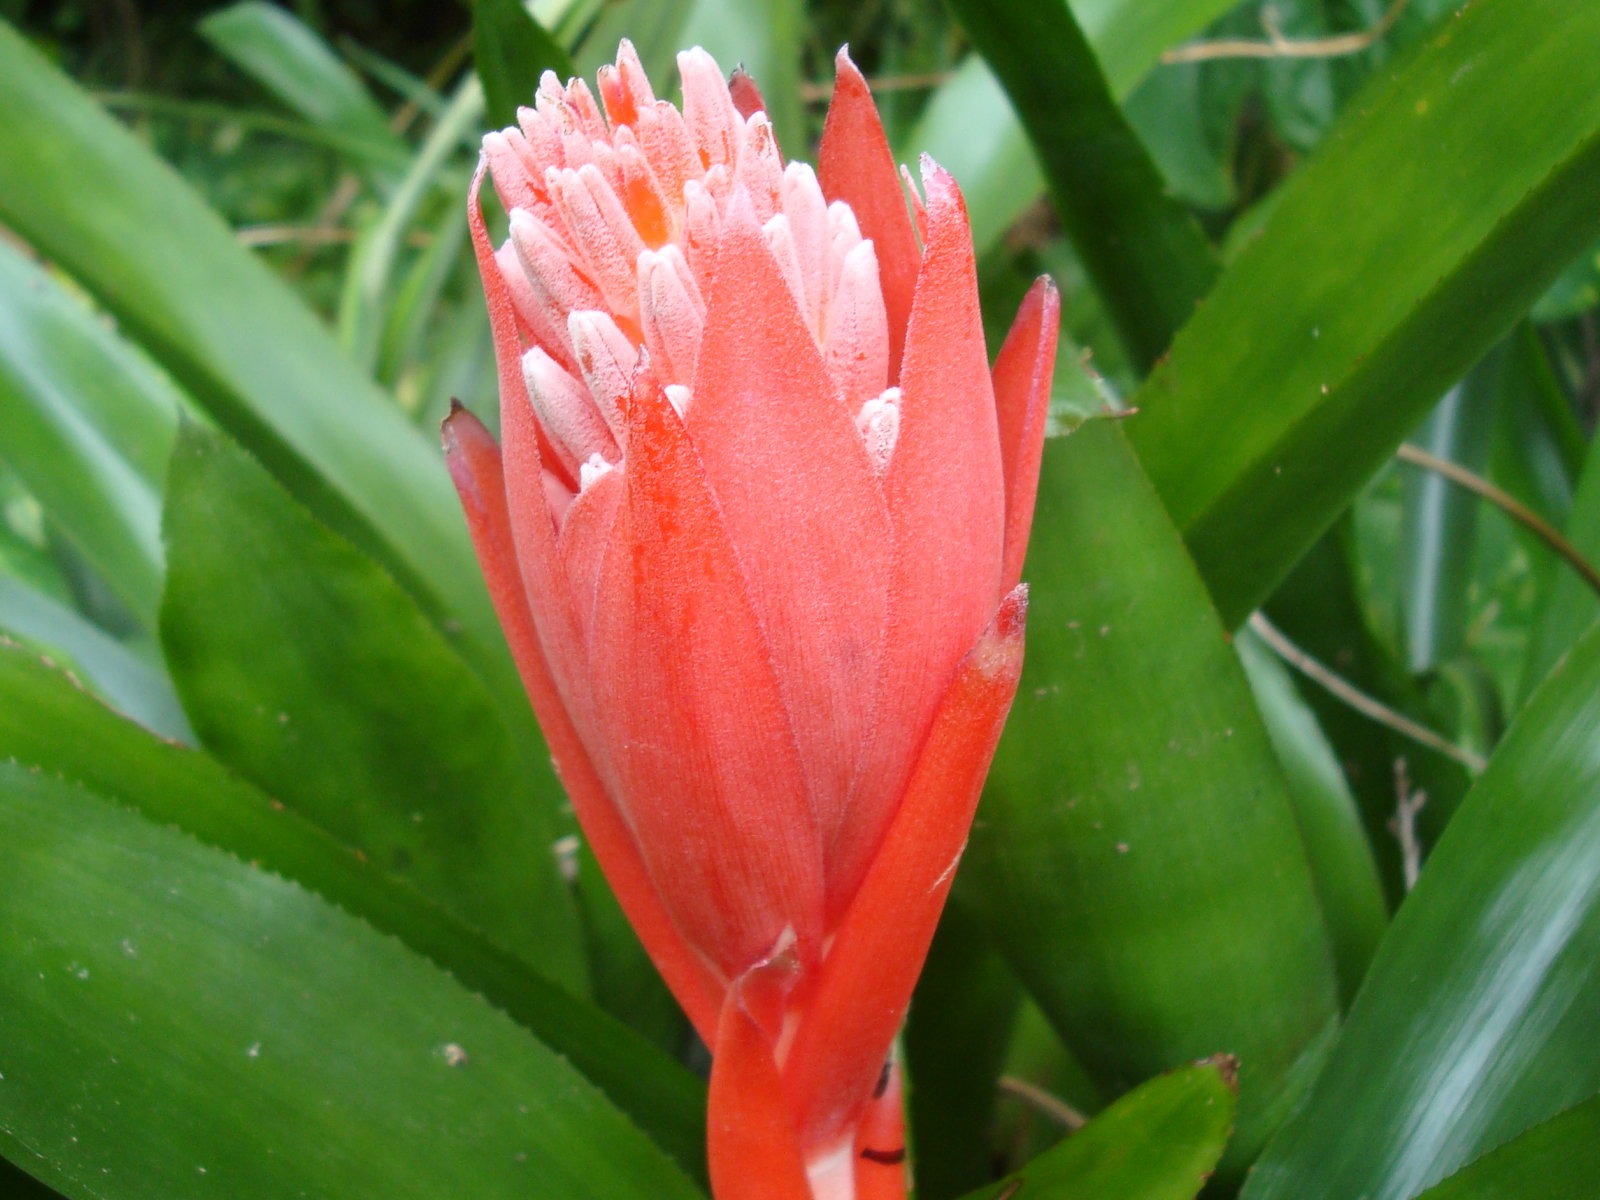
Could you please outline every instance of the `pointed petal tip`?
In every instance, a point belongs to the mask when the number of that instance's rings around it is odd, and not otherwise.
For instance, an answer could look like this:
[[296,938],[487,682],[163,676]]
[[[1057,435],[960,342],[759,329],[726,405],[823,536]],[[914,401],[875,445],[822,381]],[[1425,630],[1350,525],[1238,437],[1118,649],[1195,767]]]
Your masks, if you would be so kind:
[[1029,585],[1024,582],[1016,585],[1002,601],[995,617],[993,627],[995,636],[1002,641],[1013,641],[1024,635],[1029,601]]

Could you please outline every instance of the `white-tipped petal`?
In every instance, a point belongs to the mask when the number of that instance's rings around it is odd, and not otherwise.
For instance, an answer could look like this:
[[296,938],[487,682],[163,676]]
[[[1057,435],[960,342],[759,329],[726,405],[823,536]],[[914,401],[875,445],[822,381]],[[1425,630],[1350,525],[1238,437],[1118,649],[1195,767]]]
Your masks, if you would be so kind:
[[595,454],[612,459],[617,457],[617,444],[584,386],[542,349],[535,347],[523,356],[522,365],[524,378],[535,412],[570,473],[576,474],[577,466]]
[[686,416],[691,403],[691,390],[688,386],[677,384],[668,384],[663,389],[664,393],[671,404],[681,418]]
[[579,470],[580,492],[585,491],[595,482],[613,469],[613,463],[609,462],[600,453],[594,453],[580,465]]
[[892,458],[899,431],[901,392],[899,388],[888,388],[879,397],[866,401],[855,420],[869,458],[879,476],[885,473]]
[[639,350],[607,312],[593,310],[572,312],[568,318],[568,329],[577,366],[594,402],[617,442],[621,445],[626,427],[624,405],[630,393],[639,358]]
[[782,159],[771,123],[764,112],[757,112],[743,122],[740,132],[742,145],[734,172],[735,183],[743,186],[749,195],[758,219],[764,221],[780,211],[784,169]]
[[[786,215],[778,214],[766,222],[761,228],[769,249],[795,300],[800,313],[804,319],[810,311],[803,273],[796,250],[792,230]],[[812,327],[813,338],[817,336],[817,330]]]
[[890,342],[887,317],[873,244],[864,240],[845,255],[839,273],[839,283],[829,303],[822,345],[824,361],[847,402],[854,404],[876,396],[887,386]]
[[547,226],[530,212],[519,209],[512,212],[510,218],[510,239],[536,301],[552,314],[558,325],[565,313],[577,308],[595,308],[603,306],[603,297],[591,278],[576,266],[568,249],[558,241]]
[[781,182],[783,212],[787,216],[806,297],[806,316],[813,331],[821,330],[826,301],[832,290],[829,286],[829,265],[832,242],[827,204],[812,168],[807,164],[795,162],[785,168]]
[[731,168],[736,166],[742,121],[733,105],[723,73],[711,55],[701,48],[697,47],[678,53],[677,59],[684,97],[683,116],[692,140],[705,168],[720,164]]
[[644,251],[639,255],[637,268],[640,303],[640,325],[656,371],[662,380],[680,383],[693,382],[704,324],[704,304],[684,256],[676,246],[670,245],[659,251]]
[[627,213],[597,167],[591,164],[575,169],[551,170],[546,179],[554,203],[570,231],[575,248],[582,254],[611,310],[630,319],[636,318],[635,263],[644,244]]
[[720,215],[717,200],[701,180],[691,180],[682,188],[685,202],[683,221],[683,239],[686,256],[693,270],[704,276],[709,275],[716,245],[720,235]]

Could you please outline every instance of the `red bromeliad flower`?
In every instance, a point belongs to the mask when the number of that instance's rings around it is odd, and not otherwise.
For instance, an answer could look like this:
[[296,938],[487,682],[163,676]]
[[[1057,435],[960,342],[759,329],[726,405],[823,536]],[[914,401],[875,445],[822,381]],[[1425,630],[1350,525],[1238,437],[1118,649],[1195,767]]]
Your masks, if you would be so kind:
[[[903,190],[863,77],[842,52],[818,170],[783,161],[753,82],[725,78],[703,50],[682,54],[683,111],[655,98],[629,44],[591,91],[547,75],[518,128],[488,135],[468,210],[499,357],[504,448],[462,410],[446,421],[446,450],[490,590],[559,771],[596,856],[651,956],[713,1054],[708,1135],[717,1200],[843,1200],[906,1195],[899,1082],[888,1056],[953,874],[1020,669],[1025,590],[1018,582],[1033,505],[1057,325],[1057,297],[1046,279],[1031,291],[990,375],[982,333],[968,220],[955,181],[929,160],[921,170],[926,203]],[[477,200],[485,167],[510,217],[510,240],[494,250]]]

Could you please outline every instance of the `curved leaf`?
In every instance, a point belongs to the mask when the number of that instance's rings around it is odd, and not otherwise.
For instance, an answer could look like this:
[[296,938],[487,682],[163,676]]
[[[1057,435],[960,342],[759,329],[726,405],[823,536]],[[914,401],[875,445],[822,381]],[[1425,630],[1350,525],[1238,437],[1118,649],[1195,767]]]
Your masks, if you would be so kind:
[[1235,1107],[1233,1064],[1225,1060],[1196,1064],[1152,1080],[1127,1095],[1053,1149],[1035,1159],[1002,1182],[971,1194],[966,1200],[1006,1200],[1020,1194],[1030,1200],[1192,1200],[1210,1176],[1227,1143]]
[[1374,1200],[1404,1200],[1531,1125],[1600,1090],[1600,1013],[1593,1000],[1600,983],[1600,626],[1595,626],[1529,702],[1453,818],[1386,936],[1338,1042],[1308,1101],[1266,1150],[1244,1192],[1250,1200],[1313,1200],[1361,1195]]
[[1600,1194],[1600,1097],[1595,1097],[1533,1128],[1487,1154],[1420,1196],[1417,1200],[1572,1200],[1576,1197]]
[[1228,1165],[1241,1168],[1300,1095],[1336,1022],[1335,976],[1309,866],[1284,778],[1227,638],[1183,547],[1114,421],[1096,420],[1046,446],[1034,535],[1025,576],[1033,584],[1025,671],[975,826],[968,861],[1001,948],[1063,1037],[1101,1083],[1114,1091],[1195,1057],[1228,1052],[1241,1061],[1240,1126]]
[[285,283],[249,254],[182,180],[6,24],[0,26],[0,176],[28,180],[28,186],[0,188],[0,220],[84,285],[189,393],[320,517],[389,567],[428,607],[431,617],[456,621],[474,665],[521,711],[520,690],[472,556],[457,502],[436,449],[412,428],[395,405],[341,353],[325,329]]
[[697,1179],[704,1176],[704,1084],[625,1027],[586,1006],[510,954],[237,776],[206,754],[166,743],[116,716],[57,671],[25,651],[0,641],[0,758],[65,776],[142,814],[269,871],[294,880],[437,963],[532,1032],[540,1041],[567,1059]]
[[72,298],[39,267],[24,260],[14,248],[0,240],[0,422],[5,430],[0,455],[32,491],[50,518],[88,558],[147,628],[153,628],[163,573],[159,528],[162,484],[182,398],[170,384],[82,303]]
[[542,969],[581,990],[584,977],[572,904],[556,868],[552,813],[537,800],[535,770],[550,767],[521,753],[485,686],[383,569],[301,509],[270,477],[220,435],[190,425],[181,432],[170,470],[165,526],[170,564],[160,632],[173,679],[202,743],[241,774]]
[[0,1035],[6,1077],[0,1091],[0,1150],[68,1196],[109,1200],[323,1196],[627,1197],[692,1200],[697,1192],[674,1165],[561,1058],[424,959],[311,894],[47,773],[7,763],[0,766],[0,858],[9,884],[0,898]]
[[1282,187],[1260,233],[1245,246],[1134,401],[1142,414],[1128,432],[1230,626],[1264,598],[1444,389],[1501,337],[1554,275],[1600,230],[1600,67],[1600,6],[1541,0],[1510,4],[1482,0],[1466,5],[1400,66],[1383,68],[1314,157]]

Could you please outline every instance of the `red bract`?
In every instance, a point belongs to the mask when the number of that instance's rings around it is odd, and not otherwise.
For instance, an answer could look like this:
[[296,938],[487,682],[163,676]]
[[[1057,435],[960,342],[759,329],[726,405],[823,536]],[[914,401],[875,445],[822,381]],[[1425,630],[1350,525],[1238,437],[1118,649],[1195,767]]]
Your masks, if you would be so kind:
[[[496,607],[585,834],[641,939],[713,1054],[709,1132],[713,1186],[719,1200],[905,1195],[898,1078],[886,1059],[934,929],[1019,672],[1025,592],[1018,582],[1033,501],[1055,345],[1058,301],[1045,279],[1029,295],[991,375],[985,352],[967,217],[955,181],[929,160],[922,165],[923,201],[904,192],[863,78],[842,53],[817,174],[782,160],[754,84],[738,76],[731,87],[703,50],[680,55],[684,109],[657,100],[628,44],[599,77],[600,104],[580,80],[563,88],[548,74],[517,128],[489,135],[468,209],[499,356],[504,447],[460,410],[445,423],[447,453]],[[486,168],[511,219],[508,242],[492,247],[476,195]]]

